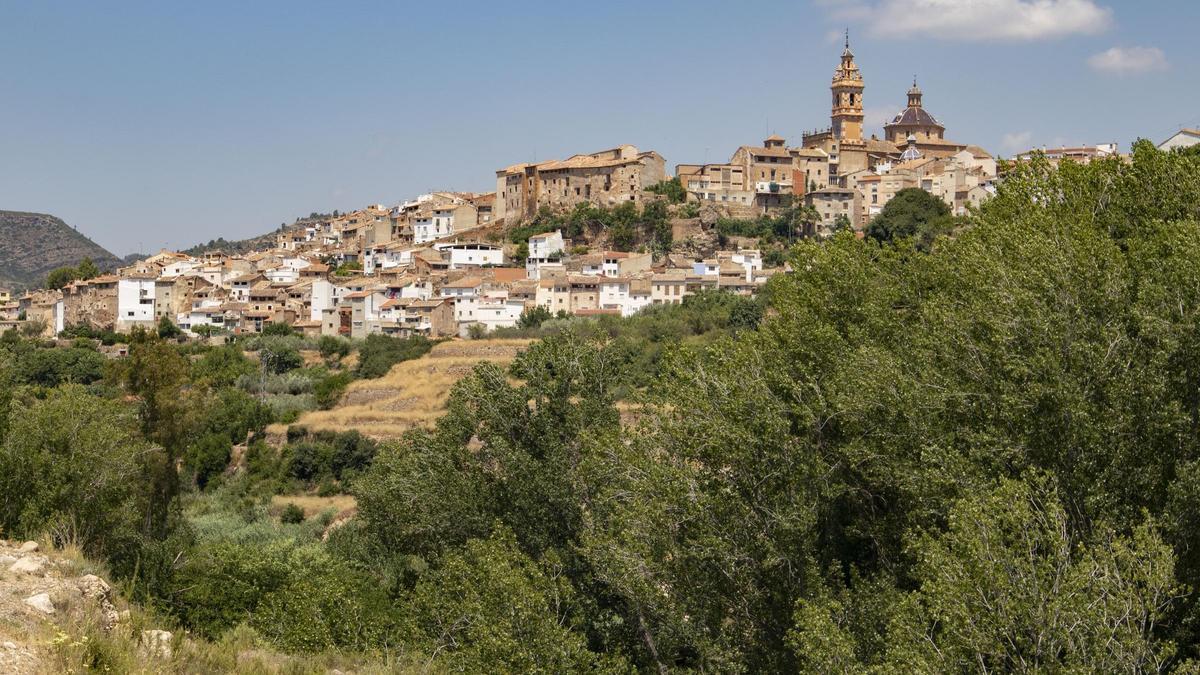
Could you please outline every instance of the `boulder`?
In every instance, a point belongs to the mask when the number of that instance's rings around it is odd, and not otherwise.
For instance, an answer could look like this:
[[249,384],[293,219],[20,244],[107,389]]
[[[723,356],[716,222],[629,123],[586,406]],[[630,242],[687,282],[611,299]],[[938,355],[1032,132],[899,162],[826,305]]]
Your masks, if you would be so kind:
[[82,594],[86,598],[96,600],[105,600],[109,598],[111,592],[111,588],[104,580],[93,574],[88,574],[78,578],[77,583]]
[[52,614],[56,611],[54,605],[50,598],[48,593],[40,593],[25,599],[24,603],[38,611],[48,615]]
[[170,659],[172,654],[172,645],[173,635],[170,631],[156,630],[147,630],[142,632],[141,637],[141,650],[143,655],[153,658]]
[[47,558],[40,556],[26,556],[16,561],[8,568],[10,572],[37,575],[42,574],[45,570],[47,563]]
[[18,558],[14,556],[5,554],[0,554],[0,567],[6,567],[10,565],[15,562]]
[[92,574],[81,576],[77,581],[77,586],[84,598],[94,602],[97,606],[102,616],[104,630],[110,630],[120,622],[120,615],[111,601],[111,587],[102,579]]
[[24,553],[30,553],[39,551],[39,544],[34,541],[26,541],[19,547],[18,551]]

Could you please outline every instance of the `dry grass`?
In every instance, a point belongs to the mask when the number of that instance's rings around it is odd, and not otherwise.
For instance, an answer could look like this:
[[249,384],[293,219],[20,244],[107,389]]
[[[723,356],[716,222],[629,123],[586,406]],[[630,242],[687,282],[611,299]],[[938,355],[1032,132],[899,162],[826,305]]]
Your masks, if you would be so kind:
[[274,495],[272,499],[272,508],[281,510],[289,504],[294,504],[303,509],[306,518],[331,510],[339,514],[356,507],[356,501],[354,497],[349,495],[336,495],[328,497],[321,497],[313,495]]
[[531,340],[494,340],[452,341],[438,344],[423,358],[396,364],[386,376],[372,380],[360,380],[351,384],[336,407],[327,411],[310,411],[301,416],[297,424],[312,430],[344,431],[354,429],[377,439],[394,438],[415,427],[430,427],[443,412],[451,389],[458,380],[470,373],[474,366],[485,360],[506,366],[521,351],[530,344]]

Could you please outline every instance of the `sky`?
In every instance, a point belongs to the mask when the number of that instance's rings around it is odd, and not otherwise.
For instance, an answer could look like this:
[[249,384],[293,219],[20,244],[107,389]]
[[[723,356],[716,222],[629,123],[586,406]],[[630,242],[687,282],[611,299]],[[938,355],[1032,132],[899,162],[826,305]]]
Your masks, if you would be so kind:
[[497,169],[512,163],[559,158],[628,143],[661,152],[668,164],[726,161],[736,148],[778,133],[797,145],[803,131],[829,126],[830,81],[846,28],[864,78],[867,131],[882,134],[882,123],[901,109],[914,74],[925,94],[925,107],[947,127],[946,138],[982,146],[1000,157],[1033,147],[1165,139],[1182,126],[1200,127],[1200,3],[1196,0],[687,0],[381,2],[354,1],[79,2],[0,0],[0,209],[52,213],[119,255],[257,235],[315,211],[350,210],[374,203],[394,204],[429,190],[492,191]]

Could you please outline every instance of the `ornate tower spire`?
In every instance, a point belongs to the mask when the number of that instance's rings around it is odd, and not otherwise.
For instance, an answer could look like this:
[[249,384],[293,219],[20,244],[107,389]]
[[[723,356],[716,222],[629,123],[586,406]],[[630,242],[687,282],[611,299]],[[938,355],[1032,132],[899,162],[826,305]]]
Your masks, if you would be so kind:
[[861,141],[862,137],[863,111],[862,97],[864,88],[863,80],[850,49],[847,28],[845,42],[845,48],[842,54],[840,64],[835,71],[831,87],[833,98],[831,118],[833,135],[840,140]]
[[914,74],[913,84],[908,93],[908,108],[922,108],[922,92],[918,86],[915,75]]

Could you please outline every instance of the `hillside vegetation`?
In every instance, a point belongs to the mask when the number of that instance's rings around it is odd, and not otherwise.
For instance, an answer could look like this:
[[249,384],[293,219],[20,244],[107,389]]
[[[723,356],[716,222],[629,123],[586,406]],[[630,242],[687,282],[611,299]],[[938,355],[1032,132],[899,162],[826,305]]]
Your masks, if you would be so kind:
[[187,631],[200,645],[251,644],[262,650],[467,673],[786,672],[1196,672],[1200,658],[1200,263],[1200,154],[1166,153],[1139,142],[1131,159],[1052,167],[1042,159],[1012,170],[994,199],[946,234],[913,240],[897,229],[882,241],[845,232],[790,249],[791,273],[774,276],[761,300],[711,292],[625,319],[528,318],[508,338],[538,338],[506,364],[485,359],[453,385],[440,418],[382,443],[357,432],[289,428],[281,448],[262,442],[263,427],[295,411],[270,399],[348,375],[347,349],[357,351],[359,379],[388,378],[426,354],[431,344],[386,339],[319,345],[330,365],[305,368],[290,335],[214,349],[134,334],[129,355],[99,379],[78,352],[59,370],[17,368],[15,355],[48,348],[6,334],[8,414],[0,431],[0,524],[9,537],[40,534],[106,562],[133,598],[153,606],[155,619]]
[[385,376],[375,379],[363,379],[350,384],[338,404],[331,409],[310,411],[301,415],[295,424],[310,430],[339,432],[353,430],[377,439],[395,439],[412,428],[432,426],[445,411],[446,402],[455,382],[469,374],[478,363],[491,362],[505,367],[530,340],[474,340],[467,342],[448,342],[437,345],[425,356],[395,365]]
[[56,217],[44,214],[8,211],[0,211],[0,286],[23,288],[40,285],[50,271],[61,267],[74,266],[89,257],[101,270],[112,269],[122,262],[117,257]]

